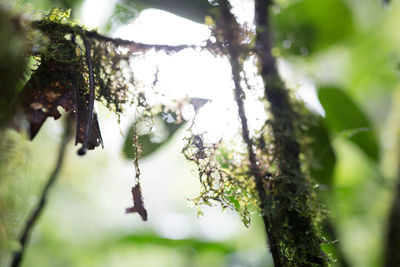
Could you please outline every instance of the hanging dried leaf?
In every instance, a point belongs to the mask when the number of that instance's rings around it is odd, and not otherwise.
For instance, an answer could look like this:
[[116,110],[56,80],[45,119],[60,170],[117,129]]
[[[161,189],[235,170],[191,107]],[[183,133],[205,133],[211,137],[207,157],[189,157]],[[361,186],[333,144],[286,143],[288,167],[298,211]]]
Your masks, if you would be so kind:
[[144,209],[144,205],[141,188],[139,184],[138,184],[134,187],[132,187],[131,194],[132,192],[133,202],[133,207],[129,208],[126,209],[126,213],[133,213],[137,212],[141,217],[143,221],[147,221],[147,212],[145,208]]
[[39,67],[34,73],[24,87],[22,91],[22,98],[23,108],[29,122],[31,139],[34,138],[47,118],[52,117],[56,120],[62,116],[59,109],[61,107],[67,112],[73,111],[77,119],[76,143],[83,144],[84,136],[88,134],[87,149],[93,149],[103,143],[102,140],[97,118],[96,114],[94,113],[89,133],[86,133],[89,110],[88,106],[89,96],[86,92],[86,88],[78,88],[86,83],[82,75],[76,72],[76,64],[59,62],[54,60],[49,60],[41,63]]
[[30,137],[33,139],[47,118],[52,117],[57,120],[61,115],[58,108],[61,107],[66,111],[76,110],[76,92],[73,83],[73,79],[66,79],[62,82],[59,77],[61,73],[67,78],[72,78],[72,74],[69,68],[68,64],[51,60],[43,62],[31,77],[24,87],[22,93],[22,101],[24,110],[28,118],[30,127]]

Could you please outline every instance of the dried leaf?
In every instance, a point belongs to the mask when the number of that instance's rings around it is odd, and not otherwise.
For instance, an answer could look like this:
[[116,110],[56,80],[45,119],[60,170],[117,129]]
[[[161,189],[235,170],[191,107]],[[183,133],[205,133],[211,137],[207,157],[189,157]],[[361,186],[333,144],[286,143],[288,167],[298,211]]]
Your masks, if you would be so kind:
[[141,188],[139,184],[136,185],[136,186],[132,188],[131,193],[132,191],[133,203],[133,207],[129,208],[126,209],[126,213],[133,213],[137,212],[141,217],[143,221],[147,221],[147,212],[145,208],[144,209],[144,204],[142,195]]
[[34,138],[46,119],[52,117],[57,120],[61,115],[58,108],[61,107],[68,112],[76,109],[76,94],[73,86],[72,79],[70,81],[60,82],[60,75],[70,76],[72,74],[68,70],[68,64],[51,60],[43,62],[31,77],[24,87],[22,94],[22,101],[24,110],[28,118],[30,127],[30,136],[32,140]]
[[196,113],[205,105],[210,102],[212,101],[210,99],[198,98],[192,98],[191,97],[190,102],[193,106]]
[[[72,111],[77,119],[76,144],[81,143],[82,145],[86,135],[88,135],[87,149],[91,150],[103,143],[102,139],[96,113],[93,112],[92,124],[88,133],[86,132],[88,120],[89,109],[88,105],[89,97],[85,88],[79,88],[79,85],[85,84],[84,80],[81,74],[75,71],[75,65],[71,63],[65,63],[53,60],[43,61],[25,85],[22,92],[22,101],[24,111],[29,121],[31,139],[34,138],[47,118],[50,117],[57,119],[61,117],[59,109],[61,107],[67,112]],[[83,154],[80,149],[79,154]]]

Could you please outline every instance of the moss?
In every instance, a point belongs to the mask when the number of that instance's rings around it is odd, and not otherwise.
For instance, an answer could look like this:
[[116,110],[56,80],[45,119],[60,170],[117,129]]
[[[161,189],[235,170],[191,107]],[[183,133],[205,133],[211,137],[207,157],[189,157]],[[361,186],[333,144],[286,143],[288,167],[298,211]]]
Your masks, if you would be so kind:
[[[129,102],[129,85],[133,83],[133,75],[126,71],[130,65],[130,57],[121,51],[118,46],[111,42],[100,41],[92,37],[88,37],[85,29],[75,21],[69,21],[70,10],[64,11],[57,9],[52,9],[42,20],[33,23],[33,28],[40,30],[41,34],[48,40],[40,45],[39,52],[35,55],[39,65],[42,61],[53,60],[60,62],[70,63],[77,73],[84,77],[83,84],[78,84],[77,87],[84,88],[89,91],[88,85],[89,73],[85,56],[85,49],[83,45],[83,38],[87,38],[90,46],[90,55],[93,66],[96,100],[102,102],[105,106],[119,114],[123,112],[122,105]],[[60,80],[63,79],[64,73],[59,73]]]
[[[199,176],[201,186],[200,195],[190,201],[200,210],[201,205],[213,206],[219,204],[223,209],[230,208],[236,211],[241,217],[242,221],[247,228],[250,224],[250,216],[252,212],[259,211],[258,197],[254,180],[247,164],[245,164],[247,156],[244,154],[240,155],[237,151],[232,150],[232,146],[221,142],[217,144],[209,144],[205,142],[201,134],[193,134],[189,133],[190,136],[186,138],[187,143],[182,151],[186,158],[196,164]],[[199,211],[199,215],[203,214]]]

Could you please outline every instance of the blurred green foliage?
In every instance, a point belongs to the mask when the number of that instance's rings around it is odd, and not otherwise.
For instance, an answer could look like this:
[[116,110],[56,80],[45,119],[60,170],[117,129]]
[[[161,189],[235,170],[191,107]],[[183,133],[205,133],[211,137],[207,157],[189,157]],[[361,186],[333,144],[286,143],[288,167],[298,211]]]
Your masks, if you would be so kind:
[[18,15],[14,14],[14,15],[4,9],[0,5],[0,59],[1,57],[0,66],[0,111],[1,109],[0,118],[0,127],[2,127],[10,117],[11,113],[15,112],[13,105],[22,86],[22,82],[24,79],[24,75],[27,67],[26,66],[28,59],[24,52],[27,48],[27,42],[24,35],[26,34],[22,19]]
[[379,144],[372,124],[365,114],[350,97],[346,94],[344,90],[325,87],[318,90],[318,97],[326,113],[325,116],[325,121],[331,130],[336,131],[336,133],[342,135],[352,141],[362,149],[373,161],[378,162],[379,160]]
[[344,40],[345,38],[350,36],[355,33],[354,28],[354,24],[351,12],[345,3],[341,0],[305,0],[301,1],[296,1],[286,7],[282,7],[280,11],[274,18],[273,22],[275,35],[278,46],[282,48],[282,51],[292,53],[298,55],[312,53],[319,51]]
[[[152,119],[153,128],[151,132],[146,133],[139,135],[138,140],[141,150],[140,157],[143,158],[157,151],[158,149],[169,141],[170,141],[179,128],[184,125],[184,121],[177,124],[175,120],[172,122],[167,122],[162,113],[157,113]],[[134,135],[135,134],[134,129],[135,125],[132,125],[126,134],[126,136],[122,151],[125,158],[130,159],[135,159],[135,154],[133,145]],[[145,118],[139,118],[136,120],[140,123]],[[134,124],[137,122],[135,120]]]
[[193,0],[189,1],[185,0],[171,0],[167,1],[161,0],[123,0],[115,6],[114,13],[115,22],[119,23],[119,24],[128,22],[137,16],[139,12],[145,9],[151,8],[155,8],[164,10],[173,13],[177,15],[199,23],[204,23],[205,18],[209,13],[209,9],[213,7],[208,0]]
[[336,156],[331,143],[331,137],[329,132],[324,122],[324,118],[317,114],[314,121],[308,125],[308,127],[304,135],[312,140],[310,142],[305,148],[308,153],[307,161],[309,162],[310,175],[314,178],[315,182],[325,185],[329,186],[333,185],[334,174],[334,170],[336,162]]

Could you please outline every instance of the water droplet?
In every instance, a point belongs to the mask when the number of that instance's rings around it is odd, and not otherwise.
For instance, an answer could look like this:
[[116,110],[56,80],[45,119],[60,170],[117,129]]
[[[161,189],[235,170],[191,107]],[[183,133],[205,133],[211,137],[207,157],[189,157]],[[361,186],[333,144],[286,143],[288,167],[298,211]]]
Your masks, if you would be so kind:
[[201,218],[205,215],[204,214],[202,211],[198,211],[197,213],[197,217],[200,218]]
[[303,47],[300,48],[300,51],[301,55],[305,56],[309,54],[309,49],[308,48],[303,46]]
[[289,40],[284,40],[282,43],[282,44],[285,49],[290,49],[292,44],[293,43]]

